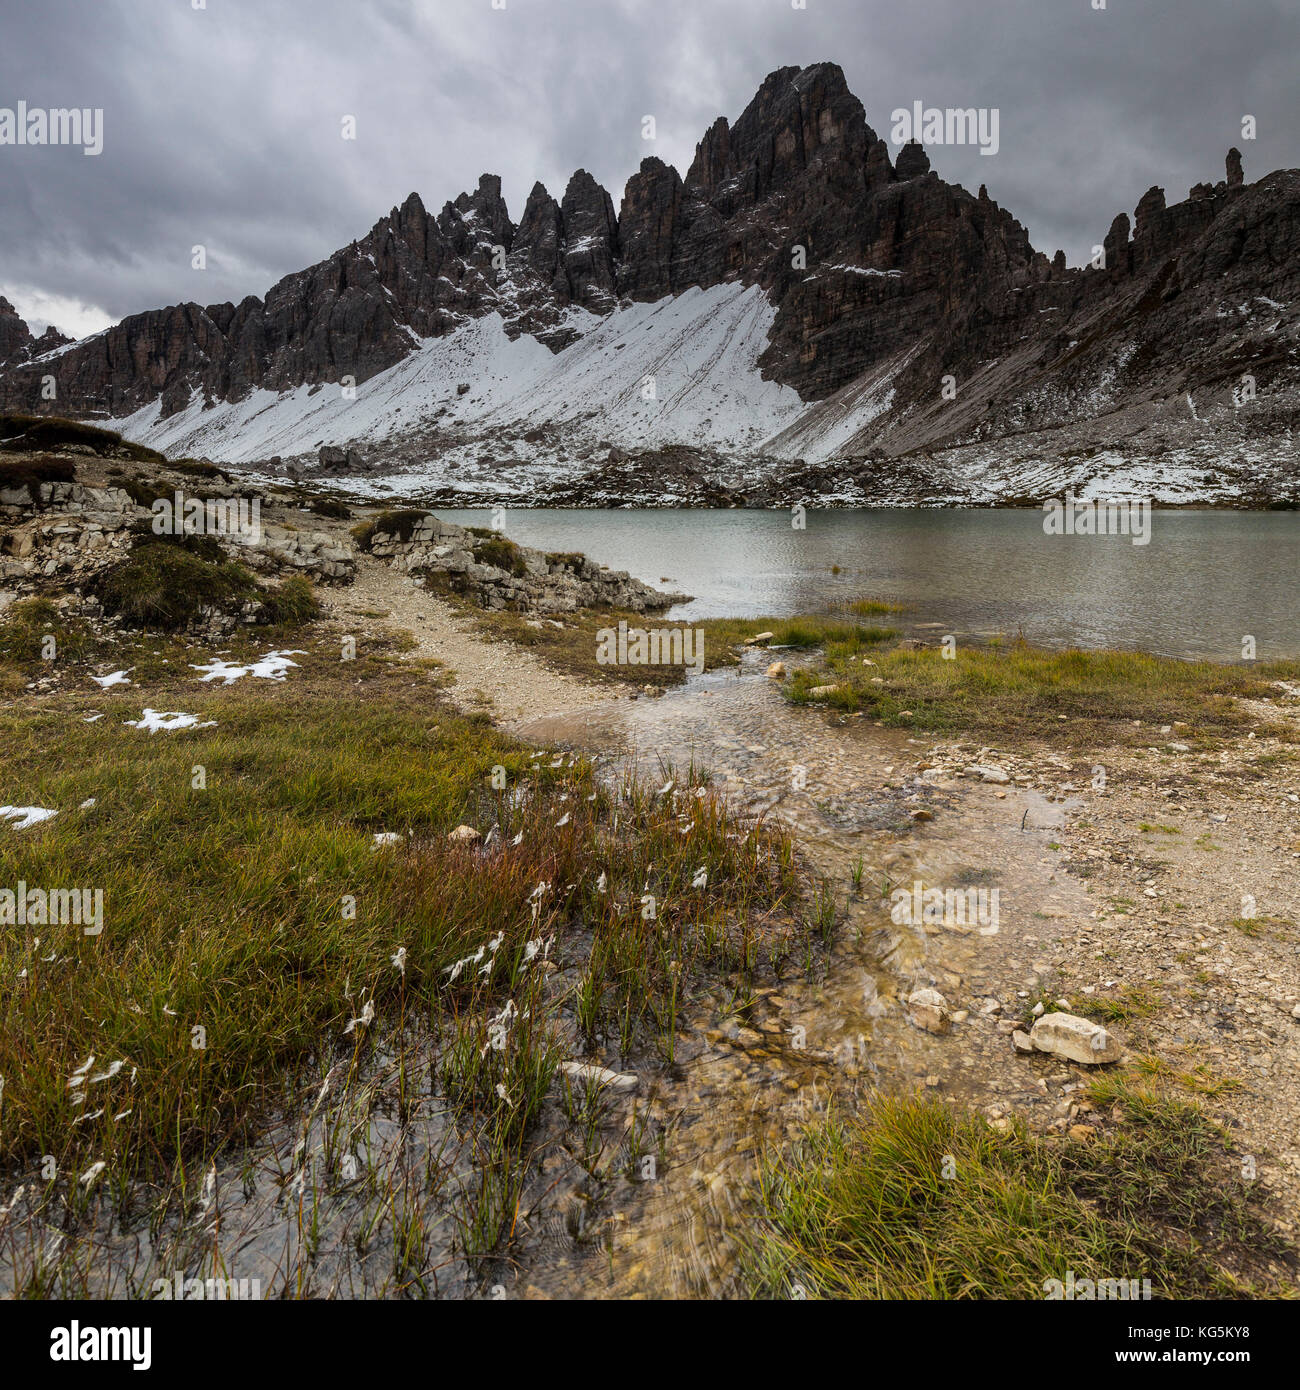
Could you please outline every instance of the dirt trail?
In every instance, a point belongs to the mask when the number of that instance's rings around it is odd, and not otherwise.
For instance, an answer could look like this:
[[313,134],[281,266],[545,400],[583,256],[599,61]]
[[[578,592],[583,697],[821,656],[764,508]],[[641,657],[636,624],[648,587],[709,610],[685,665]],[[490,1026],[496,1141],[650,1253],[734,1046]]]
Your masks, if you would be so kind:
[[620,691],[618,686],[594,686],[557,672],[524,648],[476,636],[452,606],[417,585],[411,577],[363,555],[359,556],[355,582],[348,588],[325,596],[329,612],[345,629],[378,621],[411,634],[417,644],[407,655],[412,658],[432,658],[442,662],[456,677],[447,694],[464,711],[488,709],[507,730],[545,716],[563,714],[607,702]]

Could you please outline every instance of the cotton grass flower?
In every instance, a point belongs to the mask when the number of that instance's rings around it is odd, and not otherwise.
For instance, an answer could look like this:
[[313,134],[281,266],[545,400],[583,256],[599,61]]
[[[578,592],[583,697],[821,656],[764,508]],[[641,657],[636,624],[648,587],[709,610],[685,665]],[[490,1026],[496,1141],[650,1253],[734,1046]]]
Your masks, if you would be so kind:
[[68,1087],[72,1088],[84,1084],[86,1076],[95,1062],[95,1054],[90,1054],[86,1060],[68,1077]]
[[375,1010],[372,1000],[367,1000],[364,1005],[360,1014],[356,1017],[352,1018],[344,1030],[345,1035],[353,1033],[358,1026],[365,1027],[372,1023],[375,1017]]

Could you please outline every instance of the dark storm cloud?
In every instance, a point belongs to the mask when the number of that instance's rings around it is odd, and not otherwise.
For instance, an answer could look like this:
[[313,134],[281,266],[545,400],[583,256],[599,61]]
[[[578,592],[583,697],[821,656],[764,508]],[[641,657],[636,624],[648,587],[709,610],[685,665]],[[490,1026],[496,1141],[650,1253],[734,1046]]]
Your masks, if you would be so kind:
[[[264,293],[274,281],[359,236],[414,188],[434,211],[488,170],[499,173],[516,219],[535,178],[559,196],[573,169],[586,166],[615,196],[644,156],[653,152],[685,172],[702,131],[719,113],[735,119],[769,70],[828,59],[841,64],[876,133],[889,139],[893,109],[912,105],[999,108],[1000,153],[990,158],[969,147],[930,150],[941,176],[988,192],[1026,224],[1036,247],[1080,261],[1153,182],[1177,201],[1195,181],[1222,179],[1225,149],[1241,146],[1249,180],[1300,161],[1300,113],[1293,94],[1300,49],[1299,0],[1106,0],[951,0],[715,0],[504,0],[302,0],[105,0],[5,1],[0,67],[0,105],[103,107],[105,147],[97,158],[73,148],[0,146],[0,288],[35,317],[81,331],[132,312],[190,298],[205,303]],[[1242,141],[1243,115],[1258,119],[1258,140]],[[193,246],[207,247],[208,269],[191,269]],[[356,116],[357,141],[341,139],[343,116]],[[656,117],[657,141],[642,140],[643,116]]]

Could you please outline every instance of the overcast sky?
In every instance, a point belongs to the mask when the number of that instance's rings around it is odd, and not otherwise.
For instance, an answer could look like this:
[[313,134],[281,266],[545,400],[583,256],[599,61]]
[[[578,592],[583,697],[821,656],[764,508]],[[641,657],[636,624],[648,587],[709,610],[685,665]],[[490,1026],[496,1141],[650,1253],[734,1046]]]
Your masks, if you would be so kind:
[[[1275,168],[1300,165],[1300,0],[1104,0],[948,0],[783,0],[494,0],[399,0],[205,0],[1,0],[0,108],[85,106],[104,109],[104,152],[0,145],[0,288],[38,331],[49,321],[78,336],[131,313],[185,300],[238,301],[358,237],[413,189],[433,212],[488,170],[499,174],[515,221],[536,178],[558,197],[574,168],[587,167],[619,202],[626,179],[651,152],[686,171],[697,141],[717,114],[737,117],[769,70],[830,59],[840,64],[879,136],[890,138],[890,112],[920,99],[928,106],[998,108],[1001,150],[992,158],[966,146],[930,150],[939,175],[975,190],[981,182],[1028,227],[1034,246],[1078,263],[1153,182],[1178,201],[1195,181],[1222,179],[1226,148],[1240,146],[1250,182]],[[1258,139],[1242,141],[1242,116],[1257,117]],[[207,247],[207,270],[191,269],[193,245]],[[341,138],[343,116],[356,116],[356,141]],[[642,139],[643,116],[656,117],[657,140]]]

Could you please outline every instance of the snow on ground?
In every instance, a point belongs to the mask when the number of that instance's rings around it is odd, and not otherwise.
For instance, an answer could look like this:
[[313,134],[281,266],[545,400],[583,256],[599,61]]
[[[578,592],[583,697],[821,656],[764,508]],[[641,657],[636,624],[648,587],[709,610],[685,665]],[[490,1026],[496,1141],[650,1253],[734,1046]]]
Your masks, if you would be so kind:
[[151,733],[158,731],[171,731],[187,728],[198,728],[215,727],[216,720],[199,723],[197,716],[178,712],[164,713],[145,707],[141,721],[124,721],[126,726],[145,730]]
[[[1043,499],[1062,498],[1068,491],[1083,502],[1148,498],[1154,505],[1180,505],[1232,498],[1240,489],[1231,480],[1213,488],[1204,481],[1204,469],[1213,465],[1213,458],[1191,449],[1171,449],[1157,456],[1141,457],[1110,447],[1083,458],[1068,458],[1031,451],[1011,461],[994,449],[975,447],[936,455],[952,483],[954,499],[988,496]],[[1246,447],[1240,448],[1244,460],[1264,471],[1268,460]]]
[[191,668],[205,673],[199,678],[205,683],[220,679],[227,686],[242,678],[250,675],[258,678],[285,681],[288,668],[297,668],[298,664],[289,658],[306,653],[300,650],[290,650],[283,652],[271,652],[249,665],[241,666],[228,663],[219,657],[204,665],[191,664]]
[[119,670],[104,676],[93,676],[89,678],[103,690],[121,684],[130,684],[129,671],[135,668],[128,668],[128,670]]
[[49,820],[58,814],[57,810],[33,806],[24,807],[0,806],[0,820],[14,821],[12,828],[16,830],[23,830],[35,824]]
[[197,395],[185,410],[162,420],[157,402],[109,423],[128,437],[169,452],[208,456],[235,463],[316,452],[320,445],[375,442],[431,422],[441,408],[440,424],[484,429],[521,423],[583,423],[581,433],[632,448],[683,442],[729,450],[756,449],[766,437],[790,424],[804,409],[795,390],[761,378],[756,361],[766,347],[775,311],[761,289],[732,283],[648,303],[624,306],[604,318],[572,310],[571,321],[584,335],[557,355],[527,334],[511,340],[498,313],[473,320],[446,337],[427,340],[402,362],[357,387],[355,400],[345,400],[338,385],[305,386],[280,394],[258,389],[242,402],[221,403],[206,411]]

